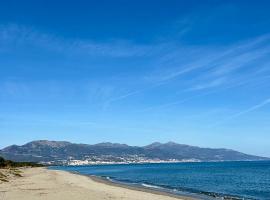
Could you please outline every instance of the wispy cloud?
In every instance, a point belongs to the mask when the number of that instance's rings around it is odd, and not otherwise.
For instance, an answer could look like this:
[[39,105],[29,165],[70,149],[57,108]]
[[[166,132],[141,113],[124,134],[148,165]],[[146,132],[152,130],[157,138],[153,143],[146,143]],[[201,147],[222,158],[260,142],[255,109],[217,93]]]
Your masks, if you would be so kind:
[[[184,80],[185,85],[178,90],[187,91],[191,91],[211,89],[217,88],[222,86],[229,87],[237,86],[243,82],[246,77],[249,77],[249,74],[255,74],[262,69],[265,63],[258,64],[255,61],[262,59],[269,63],[269,59],[265,59],[270,52],[270,35],[264,35],[259,37],[245,41],[240,42],[236,44],[225,47],[193,47],[191,48],[187,47],[186,49],[182,46],[178,48],[173,48],[165,54],[157,58],[155,62],[158,69],[157,72],[153,72],[145,77],[145,79],[148,83],[148,85],[141,89],[135,90],[119,96],[113,99],[112,101],[122,100],[137,94],[145,92],[180,79]],[[250,68],[249,70],[244,70],[241,76],[237,73],[239,69]],[[164,106],[175,105],[175,103],[168,103]],[[177,103],[183,101],[181,100],[177,101]],[[187,78],[192,76],[192,79]]]
[[138,111],[139,112],[144,112],[152,110],[163,109],[171,107],[177,105],[182,104],[194,99],[204,96],[208,95],[214,92],[211,92],[213,91],[201,94],[193,95],[186,98],[180,99],[180,100],[167,103],[155,106],[148,107]]
[[151,85],[142,89],[136,90],[126,93],[125,94],[114,97],[108,100],[104,103],[104,109],[105,111],[107,107],[112,103],[129,97],[135,95],[140,94],[147,91],[152,89],[155,88],[156,88],[166,83],[162,82],[162,83],[158,83],[153,85]]
[[[201,70],[209,75],[209,70],[212,70],[212,73],[217,75],[225,74],[244,66],[247,63],[266,54],[270,52],[269,45],[270,35],[264,35],[259,37],[246,41],[225,47],[212,47],[204,46],[184,47],[180,47],[162,56],[159,60],[160,69],[160,73],[155,76],[153,74],[149,75],[148,79],[152,79],[156,81],[166,81],[177,78],[192,72]],[[182,62],[177,62],[179,60]]]
[[160,51],[164,48],[162,45],[153,45],[135,44],[131,41],[114,39],[102,42],[98,42],[89,40],[69,39],[60,38],[54,35],[43,33],[36,30],[28,27],[15,25],[4,25],[0,26],[0,31],[1,51],[8,50],[12,48],[18,48],[25,45],[30,45],[46,49],[57,52],[73,54],[83,54],[91,56],[112,57],[134,57],[149,56],[154,54]]
[[211,125],[211,127],[215,127],[216,126],[227,122],[231,120],[239,117],[243,115],[245,115],[249,113],[257,110],[269,104],[270,104],[270,98],[268,98],[263,101],[257,104],[252,106],[249,108],[236,113],[226,118],[221,121],[218,122]]
[[227,77],[221,77],[207,82],[205,83],[201,83],[191,87],[188,89],[186,90],[189,91],[193,91],[207,89],[216,87],[221,85],[225,83],[227,79],[225,78]]
[[[235,88],[248,85],[252,83],[254,85],[261,85],[265,83],[265,82],[269,80],[270,76],[263,76],[259,78],[261,81],[254,83],[258,78],[257,76],[250,76],[250,77],[241,81],[238,81],[232,84],[227,84],[226,87],[221,88],[213,90],[208,90],[204,91],[204,92],[193,95],[188,96],[190,97],[182,98],[182,99],[166,103],[154,106],[148,107],[138,111],[139,112],[143,112],[153,110],[164,109],[172,107],[176,105],[180,105],[198,98],[210,95],[215,94],[219,92],[224,92],[225,90],[229,90]],[[211,86],[211,82],[210,85],[207,85],[207,84],[203,87],[204,89],[207,88],[209,89]],[[196,88],[193,90],[201,90],[202,88]]]
[[[261,74],[268,73],[268,65],[265,64],[270,62],[267,56],[270,52],[270,36],[266,35],[255,38],[224,47],[216,46],[196,46],[176,45],[172,43],[140,44],[136,44],[131,41],[119,40],[113,40],[102,42],[91,41],[87,40],[65,39],[54,36],[49,34],[45,34],[33,29],[26,27],[14,25],[0,26],[0,32],[1,50],[8,50],[29,44],[49,50],[66,54],[80,54],[92,57],[102,57],[125,58],[129,57],[136,58],[149,56],[150,61],[145,66],[152,70],[147,70],[148,74],[143,74],[138,79],[134,78],[134,87],[125,88],[123,84],[122,89],[117,91],[129,91],[121,93],[122,92],[114,92],[109,91],[110,95],[107,95],[103,102],[104,108],[115,102],[127,99],[133,96],[152,92],[164,85],[169,85],[174,82],[181,81],[180,87],[176,89],[175,93],[186,92],[186,98],[151,107],[151,109],[163,107],[168,107],[185,102],[212,92],[207,90],[217,89],[228,88],[241,85],[250,74]],[[188,94],[188,92],[197,92],[204,91],[203,95],[199,94]],[[261,63],[255,62],[262,59]],[[243,70],[241,74],[237,72]],[[114,86],[114,91],[118,89]]]

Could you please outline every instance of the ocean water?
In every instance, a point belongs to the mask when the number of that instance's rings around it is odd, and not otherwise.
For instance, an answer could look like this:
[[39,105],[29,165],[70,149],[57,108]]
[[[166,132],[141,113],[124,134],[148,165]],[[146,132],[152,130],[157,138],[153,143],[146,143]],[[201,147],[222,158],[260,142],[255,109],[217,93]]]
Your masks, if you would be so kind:
[[53,169],[65,170],[75,172],[86,175],[93,175],[105,178],[111,181],[142,187],[147,187],[157,190],[161,190],[178,194],[197,197],[201,199],[253,199],[270,200],[270,161],[261,161],[259,162],[204,162],[198,163],[148,164],[109,165],[85,166],[68,166],[50,167]]

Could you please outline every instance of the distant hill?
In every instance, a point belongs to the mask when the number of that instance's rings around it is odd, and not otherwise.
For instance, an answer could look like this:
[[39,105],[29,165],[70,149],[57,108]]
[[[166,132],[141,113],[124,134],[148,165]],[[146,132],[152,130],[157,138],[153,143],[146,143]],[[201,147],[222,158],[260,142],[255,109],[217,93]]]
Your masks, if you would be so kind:
[[245,154],[234,150],[219,148],[221,149],[203,148],[170,142],[166,143],[154,143],[143,147],[129,146],[125,144],[111,143],[101,143],[93,145],[83,144],[76,144],[68,142],[40,140],[38,141],[33,141],[21,146],[13,145],[0,150],[0,155],[7,159],[17,161],[40,162],[48,162],[52,161],[58,163],[63,163],[68,160],[82,160],[89,159],[93,161],[99,160],[100,161],[104,160],[107,161],[119,162],[127,160],[146,160],[150,159],[166,161],[167,160],[178,160],[180,161],[185,160],[208,161],[231,161],[262,160],[266,160],[267,158]]

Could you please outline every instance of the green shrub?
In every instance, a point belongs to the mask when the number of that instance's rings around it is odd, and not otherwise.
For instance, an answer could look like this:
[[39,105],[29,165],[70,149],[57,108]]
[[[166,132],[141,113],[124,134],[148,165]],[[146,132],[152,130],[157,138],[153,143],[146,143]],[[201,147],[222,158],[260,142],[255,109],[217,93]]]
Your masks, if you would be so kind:
[[3,159],[5,158],[0,157],[0,168],[8,168],[23,167],[42,167],[43,165],[37,163],[31,162],[16,162],[8,160]]

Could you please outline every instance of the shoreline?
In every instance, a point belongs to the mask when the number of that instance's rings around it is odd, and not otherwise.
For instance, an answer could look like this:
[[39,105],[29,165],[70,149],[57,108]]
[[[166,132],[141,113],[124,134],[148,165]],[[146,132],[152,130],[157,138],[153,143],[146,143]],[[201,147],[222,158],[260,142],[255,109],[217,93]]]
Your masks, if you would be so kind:
[[117,181],[117,182],[113,180],[107,180],[106,178],[93,175],[86,175],[75,172],[68,172],[70,173],[87,177],[94,181],[108,185],[125,188],[127,189],[144,192],[160,195],[172,197],[177,199],[186,200],[201,200],[199,199],[209,200],[222,199],[227,200],[225,199],[232,200],[241,200],[244,198],[235,196],[222,194],[224,195],[222,196],[218,196],[217,193],[205,192],[205,195],[204,193],[198,194],[194,193],[190,193],[182,194],[186,192],[183,191],[177,191],[180,193],[174,192],[170,189],[163,188],[157,189],[138,185],[132,185],[128,183]]
[[169,194],[164,192],[156,191],[146,188],[141,188],[133,187],[107,181],[100,178],[85,175],[66,171],[49,169],[45,167],[39,168],[20,168],[22,177],[13,177],[8,180],[8,182],[0,182],[0,199],[9,200],[56,200],[54,199],[63,200],[72,200],[76,199],[81,200],[180,200],[178,199],[187,200],[196,200],[193,198],[177,195]]
[[[111,186],[123,188],[136,191],[149,193],[159,195],[172,197],[177,199],[186,200],[196,200],[200,199],[192,196],[191,194],[189,197],[187,193],[187,196],[179,194],[175,194],[171,192],[163,191],[156,189],[153,188],[153,189],[137,185],[132,185],[126,184],[123,182],[116,182],[108,180],[105,179],[105,178],[93,175],[86,175],[75,172],[67,172],[69,173],[81,176],[84,176],[96,182],[104,184]],[[61,171],[60,169],[59,171]]]
[[[87,177],[94,181],[108,185],[113,186],[124,188],[132,190],[150,193],[160,195],[172,197],[177,199],[188,200],[196,200],[200,199],[211,200],[220,199],[237,200],[241,200],[244,198],[239,196],[235,195],[220,193],[211,192],[203,191],[191,192],[183,190],[175,190],[171,188],[161,187],[163,186],[157,186],[153,184],[143,183],[130,182],[120,181],[110,178],[112,177],[99,176],[88,174],[82,174],[78,172],[58,169],[50,169],[48,170],[64,171],[73,174]],[[143,186],[146,185],[148,186]]]

